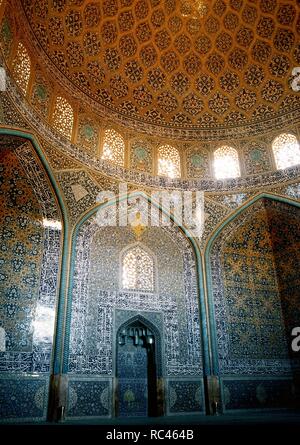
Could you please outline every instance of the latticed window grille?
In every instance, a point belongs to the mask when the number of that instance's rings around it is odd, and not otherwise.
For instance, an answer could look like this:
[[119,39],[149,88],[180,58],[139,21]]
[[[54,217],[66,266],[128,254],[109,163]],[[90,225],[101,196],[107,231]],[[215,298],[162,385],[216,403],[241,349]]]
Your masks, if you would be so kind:
[[55,106],[53,114],[53,124],[54,128],[61,132],[65,136],[69,139],[71,139],[72,132],[73,126],[74,115],[73,110],[71,106],[65,98],[58,96],[56,100]]
[[17,52],[15,58],[13,62],[13,76],[15,81],[25,96],[27,91],[30,77],[31,67],[31,63],[29,55],[25,47],[22,43],[18,43]]
[[158,148],[158,175],[162,176],[166,176],[172,178],[178,178],[181,176],[180,157],[179,153],[177,149],[169,145],[164,145]]
[[217,179],[235,178],[240,176],[240,170],[238,154],[236,150],[232,147],[223,145],[214,152],[214,174]]
[[144,248],[138,245],[131,248],[124,253],[122,260],[122,285],[123,289],[133,290],[137,290],[149,292],[154,292],[154,260]]
[[112,129],[105,130],[103,147],[103,151],[102,158],[113,162],[123,167],[124,163],[125,145],[124,140],[119,133]]
[[290,167],[295,165],[300,164],[300,151],[299,144],[296,137],[292,134],[284,133],[275,138],[273,142],[272,147],[277,168],[278,169],[282,169]]

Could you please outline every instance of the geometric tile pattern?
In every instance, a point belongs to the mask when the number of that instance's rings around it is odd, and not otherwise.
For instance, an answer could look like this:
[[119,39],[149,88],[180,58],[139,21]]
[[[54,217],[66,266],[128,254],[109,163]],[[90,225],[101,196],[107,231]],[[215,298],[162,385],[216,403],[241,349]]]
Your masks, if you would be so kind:
[[111,413],[111,386],[110,381],[106,380],[77,379],[75,380],[70,380],[68,386],[68,407],[67,416],[68,418],[93,417],[108,417]]
[[[159,331],[164,332],[163,373],[167,375],[201,375],[201,351],[199,325],[199,315],[194,256],[187,240],[176,228],[149,228],[143,236],[142,241],[155,255],[159,270],[158,293],[125,292],[120,289],[120,255],[123,248],[135,242],[133,232],[127,228],[100,228],[95,221],[93,216],[81,226],[76,244],[76,256],[73,287],[69,372],[79,374],[113,375],[113,345],[115,344],[114,317],[115,310],[140,312],[147,319],[147,311],[163,314],[163,325],[151,320]],[[177,240],[177,247],[168,235]]]
[[246,174],[250,175],[251,174],[258,174],[271,169],[270,156],[268,152],[267,144],[258,140],[256,141],[243,141],[242,145],[243,147],[243,152],[245,163]]
[[[300,235],[299,212],[298,208],[286,205],[279,206],[274,204],[274,201],[266,201],[265,207],[267,212],[270,232],[272,235],[272,244],[278,281],[278,285],[281,298],[281,303],[286,335],[288,338],[294,326],[299,326],[300,318],[300,278],[298,273],[300,266]],[[293,354],[297,359],[297,353]]]
[[202,383],[198,381],[188,380],[175,380],[171,379],[173,380],[168,380],[168,413],[173,415],[183,413],[183,414],[190,413],[196,413],[204,411],[204,396]]
[[0,397],[1,401],[0,410],[0,421],[29,420],[45,420],[47,411],[48,389],[48,379],[34,376],[34,378],[30,377],[17,378],[10,377],[0,378]]
[[135,346],[132,338],[131,340],[127,337],[125,345],[121,346],[118,346],[117,363],[116,362],[118,379],[118,415],[122,417],[133,416],[147,416],[148,382],[147,376],[148,356],[146,348],[141,346]]
[[1,326],[5,331],[5,351],[0,354],[0,370],[2,374],[0,385],[1,410],[0,417],[10,421],[17,419],[46,419],[49,381],[46,377],[50,370],[59,274],[62,239],[61,234],[61,215],[47,176],[40,164],[30,143],[22,141],[14,145],[14,138],[2,138],[0,150],[1,211],[0,252],[1,299],[0,300]]
[[[111,0],[100,3],[87,2],[61,3],[49,8],[47,2],[33,4],[27,0],[22,0],[18,26],[28,33],[28,44],[43,68],[47,64],[53,80],[81,97],[83,106],[92,103],[94,109],[123,121],[127,117],[135,122],[130,122],[131,128],[154,123],[184,132],[185,128],[215,129],[247,122],[256,123],[297,109],[297,94],[290,89],[289,80],[291,69],[299,63],[299,50],[297,42],[297,6],[291,3],[280,5],[276,2],[264,0],[258,5],[250,1],[206,2],[204,9],[197,8],[196,2],[173,1],[169,0],[165,2],[137,0],[126,2]],[[11,0],[11,9],[16,11],[18,3]],[[263,100],[264,106],[258,106]]]
[[133,170],[144,171],[151,173],[152,169],[153,157],[152,148],[148,141],[141,140],[133,140],[130,145],[130,165]]
[[[281,284],[282,269],[288,260],[285,255],[298,262],[299,250],[298,244],[299,220],[294,217],[300,212],[291,206],[274,201],[260,200],[247,209],[226,226],[215,241],[211,253],[212,282],[217,334],[218,350],[222,374],[270,374],[287,373],[291,372],[289,356],[289,325],[297,326],[300,321],[298,308],[299,300],[299,280],[293,273]],[[289,317],[293,318],[288,322]]]
[[272,379],[268,378],[262,379],[257,378],[249,379],[231,379],[227,378],[222,380],[222,388],[225,412],[233,410],[262,409],[272,409],[297,406],[295,388],[292,380],[284,379]]
[[[201,190],[213,192],[240,190],[260,188],[277,184],[288,180],[296,180],[299,175],[299,165],[289,169],[288,174],[286,170],[267,171],[263,166],[263,172],[251,176],[217,181],[210,178],[206,178],[202,176],[192,180],[171,179],[171,178],[153,176],[145,172],[141,172],[116,166],[110,162],[104,161],[91,155],[81,147],[70,143],[61,137],[57,142],[57,136],[42,127],[37,114],[33,114],[32,108],[26,107],[19,93],[9,85],[10,91],[13,95],[16,102],[22,102],[23,112],[32,117],[31,123],[37,133],[46,131],[45,135],[52,145],[59,145],[61,152],[57,152],[55,147],[50,147],[49,142],[45,148],[51,157],[56,156],[55,164],[57,164],[57,156],[63,156],[61,160],[62,167],[66,164],[66,169],[70,163],[70,159],[64,157],[63,152],[72,157],[74,166],[75,159],[97,173],[99,178],[102,171],[102,178],[106,188],[109,181],[115,188],[116,184],[113,178],[133,183],[137,186],[147,186],[157,188],[178,188],[182,190]],[[9,125],[14,125],[19,122],[17,125],[23,128],[29,126],[20,120],[20,115],[16,111],[12,102],[7,100],[9,99],[4,93],[0,99],[0,121],[1,119],[1,101],[5,103],[5,109],[3,121]],[[264,138],[264,144],[268,143],[267,152],[263,157],[269,157],[271,152],[270,142],[270,138]],[[195,162],[198,163],[198,155]],[[238,154],[243,157],[243,153]]]
[[49,372],[54,324],[54,318],[58,288],[59,259],[61,248],[61,229],[59,225],[61,217],[45,174],[36,159],[29,142],[12,151],[7,147],[1,149],[1,177],[2,182],[1,193],[3,201],[2,210],[3,222],[1,226],[1,280],[2,294],[5,298],[1,302],[2,318],[3,326],[6,331],[6,352],[1,355],[0,362],[1,371],[18,372]]
[[[101,189],[96,185],[85,171],[79,170],[75,170],[73,171],[61,171],[57,173],[58,180],[59,180],[67,203],[70,214],[71,220],[74,221],[89,208],[96,204],[96,198]],[[81,193],[77,195],[76,190],[80,191]]]

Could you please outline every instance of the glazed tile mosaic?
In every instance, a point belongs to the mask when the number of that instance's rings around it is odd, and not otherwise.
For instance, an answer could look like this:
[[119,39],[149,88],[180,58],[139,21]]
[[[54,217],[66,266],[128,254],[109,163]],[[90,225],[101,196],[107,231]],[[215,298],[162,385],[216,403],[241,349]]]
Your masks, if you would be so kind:
[[[25,376],[34,373],[49,375],[54,328],[61,246],[61,216],[47,177],[37,160],[30,144],[25,142],[10,150],[10,144],[2,145],[0,149],[1,163],[1,279],[1,326],[5,331],[5,350],[0,353],[0,368],[1,376],[15,376],[10,386],[15,386],[15,398],[20,387],[20,405],[8,409],[12,417],[43,417],[47,408],[47,396],[41,399],[28,410],[24,408],[32,397],[31,393],[41,380],[24,380]],[[2,399],[5,406],[10,404],[7,391]],[[45,388],[45,378],[43,378],[44,391],[47,395]],[[5,380],[1,384],[6,385]]]
[[[158,375],[164,378],[163,393],[166,400],[166,414],[193,412],[204,412],[202,373],[203,362],[194,256],[187,240],[177,228],[149,229],[144,236],[143,243],[150,248],[161,261],[157,266],[159,271],[156,293],[152,294],[123,291],[120,287],[120,255],[124,247],[136,242],[132,229],[99,228],[92,217],[81,227],[77,240],[71,324],[70,354],[68,358],[70,379],[68,393],[67,417],[73,418],[113,416],[117,411],[121,415],[147,415],[146,382],[134,387],[125,378],[119,394],[123,401],[116,412],[112,382],[115,377],[116,332],[122,324],[135,317],[141,317],[160,333],[156,355]],[[252,375],[292,375],[298,363],[291,365],[286,340],[287,332],[299,318],[297,303],[299,285],[297,275],[289,273],[289,285],[277,278],[279,269],[287,276],[289,260],[297,258],[297,247],[294,236],[297,232],[296,211],[290,206],[266,200],[260,200],[235,221],[236,227],[241,227],[240,240],[236,237],[222,252],[221,268],[226,274],[226,281],[218,289],[228,288],[226,309],[230,314],[230,322],[225,322],[222,306],[218,302],[215,311],[219,341],[224,341],[219,363],[221,374]],[[50,325],[51,314],[56,300],[61,232],[48,223],[41,228],[43,243],[36,244],[40,250],[40,286],[35,287],[39,300],[34,319],[27,316],[21,330],[16,331],[19,337],[10,337],[7,329],[6,352],[1,354],[1,373],[49,373],[52,343],[49,339],[51,329],[38,333],[39,326]],[[32,195],[33,204],[25,204],[42,221],[60,221],[60,216],[52,193],[34,184],[43,183],[45,176],[34,157],[30,143],[2,138],[1,149],[9,157],[17,156],[14,166],[22,161],[22,181],[38,193],[26,192],[27,200]],[[101,188],[110,183],[106,178],[94,173],[90,175],[83,170],[69,170],[58,174],[69,206],[74,208],[72,219],[76,219],[93,205],[93,199]],[[246,202],[252,193],[210,194],[205,202],[206,226],[203,244],[217,224]],[[6,418],[45,418],[46,404],[41,411],[26,410],[26,415],[9,408],[9,399],[6,395]],[[20,297],[10,279],[10,292],[5,301],[8,326],[13,330],[16,306],[8,306],[7,299]],[[270,190],[297,197],[298,183],[290,183]],[[263,406],[268,409],[274,406],[278,385],[274,379],[269,384],[270,401]],[[236,397],[233,405],[226,405],[226,409],[235,409],[240,402],[241,409],[259,408],[258,402],[245,403]],[[5,188],[6,205],[11,205],[19,197]],[[247,218],[254,217],[256,232],[242,230],[243,223],[247,229]],[[11,263],[13,270],[22,268],[21,248],[18,244],[18,260]],[[251,241],[252,254],[244,240],[251,240],[249,233],[255,233],[256,244]],[[2,236],[2,242],[10,242],[7,223]],[[262,311],[262,300],[278,312]],[[220,239],[226,239],[226,233],[233,230],[229,224]],[[250,272],[257,275],[255,283],[247,278]],[[251,395],[256,386],[244,384]],[[37,328],[31,335],[26,334],[32,324]],[[280,303],[285,311],[284,320],[279,310]],[[8,170],[3,170],[3,179],[9,177]],[[24,238],[28,226],[22,222]],[[8,263],[3,256],[4,275]],[[96,404],[94,399],[99,390],[100,399]],[[167,263],[172,273],[172,281],[166,268]],[[15,377],[14,382],[22,382],[23,378]],[[213,285],[218,282],[213,271]],[[13,163],[4,161],[6,169]],[[281,293],[286,296],[284,300],[278,300]],[[228,397],[228,386],[222,397]],[[273,237],[265,237],[270,229]],[[177,253],[171,255],[171,263],[169,255],[175,248]],[[264,248],[263,258],[257,255]],[[285,399],[280,396],[281,404],[285,404]],[[295,229],[286,231],[294,223]],[[38,242],[38,237],[27,237]],[[35,265],[39,250],[35,253]],[[264,324],[267,315],[269,325]],[[212,254],[213,265],[217,263]],[[178,269],[178,278],[173,273]],[[234,380],[237,389],[239,380]],[[281,254],[286,249],[286,257]],[[285,390],[278,389],[282,395]]]
[[95,380],[87,379],[79,379],[75,380],[70,380],[68,387],[68,417],[72,418],[81,417],[103,417],[111,415],[111,385],[109,380],[105,380],[99,379]]
[[244,379],[236,380],[227,378],[222,380],[224,405],[225,412],[238,410],[261,409],[277,409],[283,406],[290,407],[295,406],[296,400],[296,395],[294,383],[293,383],[292,379],[277,378],[279,379],[263,378]]
[[195,413],[204,412],[204,396],[202,383],[197,380],[174,380],[168,379],[168,413],[172,414],[176,413],[177,414]]
[[[149,228],[142,242],[151,249],[158,262],[157,267],[159,271],[158,293],[145,294],[136,292],[121,292],[119,280],[119,257],[123,248],[135,242],[134,235],[129,229],[99,228],[94,218],[84,224],[80,230],[76,247],[76,256],[72,302],[72,312],[69,369],[71,373],[113,375],[113,346],[115,335],[113,328],[114,313],[116,309],[142,311],[146,319],[145,311],[160,313],[163,318],[163,327],[156,326],[159,330],[164,329],[164,368],[167,375],[202,375],[199,323],[199,311],[197,299],[197,285],[194,259],[187,240],[174,229],[169,228],[170,234],[177,237],[177,248],[164,229]],[[174,255],[169,256],[170,251],[174,251]]]
[[212,275],[212,296],[214,304],[220,369],[221,374],[268,374],[279,375],[292,373],[291,362],[289,358],[290,348],[288,344],[290,326],[299,324],[299,311],[295,302],[299,296],[299,283],[294,265],[289,269],[290,276],[281,272],[283,267],[288,268],[288,257],[297,262],[298,254],[294,249],[299,250],[299,222],[298,209],[283,203],[265,199],[257,202],[242,213],[232,222],[226,226],[214,243],[210,260]]
[[0,394],[1,400],[0,415],[0,419],[5,420],[21,419],[26,420],[40,420],[45,419],[47,410],[48,390],[48,380],[43,377],[39,377],[35,376],[34,378],[22,377],[24,378],[0,377]]
[[[20,0],[0,0],[0,418],[2,422],[62,420],[63,412],[70,421],[115,417],[188,415],[299,407],[300,355],[291,349],[291,330],[300,323],[300,225],[300,113],[299,78],[294,69],[300,64],[299,27],[299,5],[294,2],[236,0],[207,2],[197,9],[196,2],[127,0],[55,2]],[[200,237],[191,237],[188,227],[100,226],[96,209],[98,192],[109,191],[118,196],[121,182],[138,195],[140,217],[150,208],[152,191],[204,191],[204,230]],[[103,206],[106,219],[112,214],[112,208]]]
[[[158,137],[198,140],[204,138],[225,139],[229,134],[231,138],[269,130],[289,120],[299,119],[299,97],[290,86],[290,71],[299,61],[296,18],[298,7],[292,4],[269,7],[267,0],[260,5],[248,3],[242,8],[240,2],[221,2],[205,4],[205,12],[198,13],[196,5],[180,1],[167,3],[136,1],[125,4],[112,0],[101,5],[91,3],[86,5],[80,3],[50,8],[45,4],[36,5],[29,1],[10,0],[4,15],[2,27],[4,36],[3,51],[8,55],[18,28],[23,30],[22,36],[34,59],[45,72],[48,79],[59,86],[65,96],[70,97],[74,111],[79,114],[78,108],[90,111],[90,120],[79,118],[79,139],[85,131],[85,141],[95,139],[96,126],[91,119],[91,112],[97,116],[97,120],[110,119],[119,125],[132,131],[147,132]],[[17,10],[19,14],[11,15],[10,10]],[[50,27],[45,26],[45,21],[51,23]]]
[[148,416],[148,411],[147,407],[148,391],[147,368],[147,349],[141,345],[135,346],[132,341],[125,342],[125,345],[118,347],[116,367],[117,367],[118,383],[118,415],[122,417],[127,416]]
[[[3,110],[2,117],[2,122],[7,125],[15,126],[17,121],[19,128],[31,129],[41,135],[47,142],[45,150],[49,151],[49,156],[67,156],[76,160],[96,172],[127,182],[136,184],[137,187],[145,186],[156,188],[168,188],[186,190],[199,190],[215,192],[217,193],[225,191],[242,190],[252,190],[261,187],[284,182],[287,180],[297,179],[299,175],[299,166],[292,167],[284,170],[275,170],[275,166],[270,170],[263,169],[259,174],[253,174],[232,179],[216,180],[212,178],[212,164],[210,167],[210,174],[207,178],[197,177],[193,179],[188,178],[185,180],[173,178],[153,176],[145,171],[135,171],[132,169],[128,169],[98,157],[86,150],[83,150],[82,146],[71,143],[62,135],[52,130],[46,122],[42,121],[33,108],[28,106],[23,97],[8,77],[8,88],[13,101],[5,94],[1,95],[0,100],[0,104]],[[268,142],[269,157],[271,157],[271,151],[270,142],[280,130],[280,126],[278,129],[267,138]],[[213,141],[209,144],[205,143],[205,151],[208,144],[211,151],[215,144]],[[294,123],[293,131],[298,132],[298,126]],[[290,131],[291,122],[287,127]],[[22,115],[27,117],[24,121]]]

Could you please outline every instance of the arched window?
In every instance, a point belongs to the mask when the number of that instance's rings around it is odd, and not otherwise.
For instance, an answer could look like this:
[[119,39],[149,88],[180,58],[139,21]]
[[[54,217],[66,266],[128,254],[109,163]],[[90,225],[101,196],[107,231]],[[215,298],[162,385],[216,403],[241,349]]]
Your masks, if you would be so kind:
[[53,124],[54,128],[61,132],[65,136],[69,139],[71,139],[73,124],[73,110],[71,106],[65,98],[58,96],[56,99],[55,106],[53,114]]
[[6,350],[6,336],[4,328],[0,327],[0,352],[5,352]]
[[181,176],[180,165],[180,156],[178,150],[173,147],[169,145],[164,145],[158,148],[158,175],[165,176],[172,178],[178,178]]
[[125,145],[124,140],[121,135],[112,129],[106,129],[105,132],[104,137],[103,150],[102,159],[109,160],[121,166],[125,165],[124,164]]
[[129,290],[137,290],[149,292],[154,292],[154,260],[144,248],[140,245],[135,245],[125,251],[122,257],[122,288]]
[[17,84],[22,91],[24,95],[26,94],[30,78],[31,64],[30,58],[28,54],[27,50],[23,44],[19,43],[17,48],[17,52],[13,62],[13,67],[12,71],[14,79]]
[[272,146],[273,151],[277,169],[282,169],[290,167],[295,165],[300,164],[300,151],[299,144],[296,137],[292,134],[283,133],[274,139]]
[[239,160],[237,151],[233,148],[229,146],[223,146],[219,148],[214,152],[214,174],[217,179],[234,178],[239,177],[240,173]]

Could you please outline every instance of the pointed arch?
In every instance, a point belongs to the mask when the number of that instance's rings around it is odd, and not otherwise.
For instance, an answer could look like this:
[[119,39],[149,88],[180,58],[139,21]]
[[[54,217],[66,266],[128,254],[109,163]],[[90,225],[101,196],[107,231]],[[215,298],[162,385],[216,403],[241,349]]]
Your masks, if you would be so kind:
[[125,321],[119,326],[117,328],[117,333],[118,333],[123,329],[127,327],[136,322],[139,322],[147,327],[151,330],[159,337],[160,337],[160,332],[158,328],[149,320],[142,315],[140,313],[129,318]]
[[[115,339],[116,347],[115,371],[114,374],[117,379],[117,396],[115,400],[116,413],[120,416],[128,415],[128,412],[137,412],[152,416],[163,415],[165,406],[164,399],[164,392],[159,382],[165,375],[163,362],[164,358],[162,352],[161,335],[158,328],[144,316],[138,314],[124,321],[117,331]],[[130,406],[126,405],[126,400],[124,396],[128,392],[128,388],[143,387],[144,397],[136,401],[138,406]],[[134,350],[131,349],[134,344]]]
[[289,198],[274,194],[268,193],[259,193],[247,201],[228,216],[213,232],[206,242],[204,249],[204,265],[206,273],[207,297],[209,318],[210,322],[210,333],[213,362],[212,364],[213,374],[218,375],[219,373],[218,353],[216,325],[216,318],[212,288],[212,273],[210,259],[212,247],[222,232],[227,226],[229,224],[237,218],[250,207],[258,201],[262,199],[268,199],[288,204],[300,208],[300,202]]
[[60,272],[59,287],[57,307],[55,332],[54,336],[53,347],[52,374],[59,374],[62,369],[62,356],[64,341],[65,310],[66,298],[67,275],[69,244],[69,220],[67,210],[63,199],[63,195],[50,166],[41,148],[39,143],[33,134],[24,131],[8,128],[0,127],[0,135],[15,136],[31,142],[31,144],[36,153],[49,180],[55,195],[62,217],[62,252],[60,268]]
[[120,196],[114,197],[103,203],[99,203],[79,218],[72,232],[71,249],[71,256],[68,299],[66,313],[67,322],[65,335],[64,362],[63,369],[66,374],[68,368],[69,350],[71,330],[72,292],[74,277],[74,269],[76,258],[76,242],[82,225],[90,219],[99,209],[103,210],[122,202],[129,198],[139,198],[144,200],[173,221],[177,225],[179,229],[187,239],[195,256],[197,281],[197,288],[200,318],[201,321],[200,326],[203,354],[203,367],[205,376],[211,374],[211,357],[209,331],[208,326],[207,307],[204,294],[203,273],[203,266],[200,248],[196,242],[191,231],[181,224],[177,224],[176,219],[157,202],[144,192],[136,191],[137,192],[126,193]]
[[[123,321],[121,325],[116,327],[116,339],[117,339],[122,330],[126,328],[135,323],[140,323],[153,332],[156,342],[156,351],[157,363],[158,367],[157,369],[158,373],[158,377],[162,376],[164,364],[164,359],[162,354],[163,344],[160,331],[155,324],[140,314],[138,314],[129,318],[125,321]],[[114,371],[117,372],[117,370]]]

